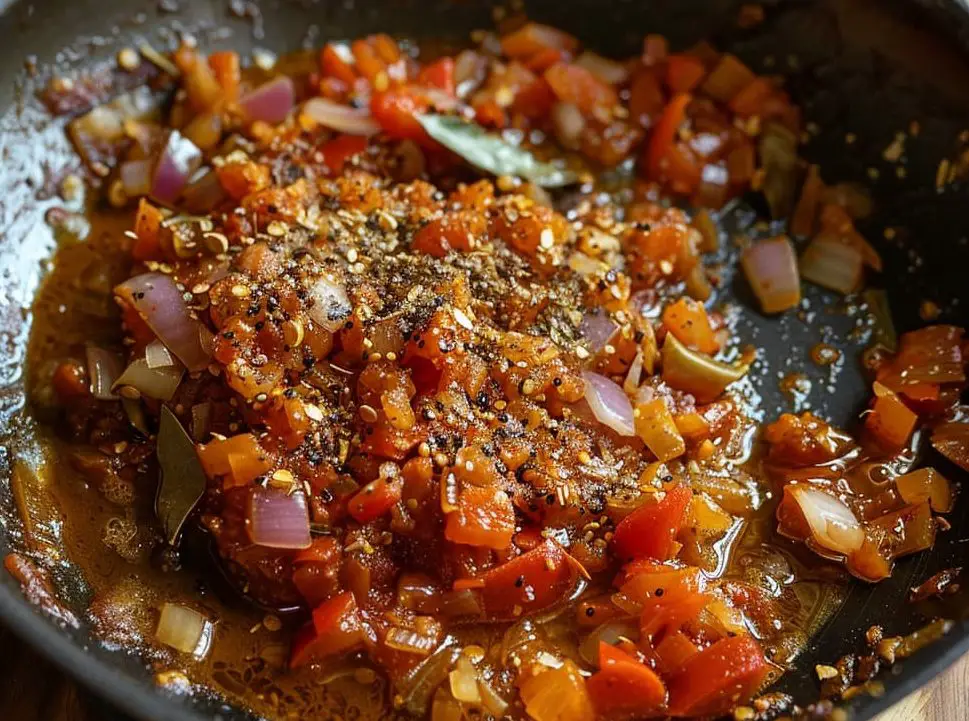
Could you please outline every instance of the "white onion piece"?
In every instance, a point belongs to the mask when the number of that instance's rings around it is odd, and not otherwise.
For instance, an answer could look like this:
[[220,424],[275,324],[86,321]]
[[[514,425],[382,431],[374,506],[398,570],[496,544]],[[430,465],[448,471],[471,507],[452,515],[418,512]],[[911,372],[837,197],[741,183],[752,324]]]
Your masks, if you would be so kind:
[[166,347],[161,342],[156,340],[146,346],[145,353],[145,360],[149,368],[155,368],[172,366],[176,365],[176,361]]
[[477,673],[468,656],[463,655],[458,659],[455,669],[449,673],[449,684],[452,696],[459,701],[471,704],[478,704],[481,700],[477,680]]
[[623,390],[628,394],[636,393],[639,388],[644,362],[642,349],[639,348],[630,366],[623,384]]
[[125,370],[114,383],[112,390],[127,386],[135,388],[145,397],[166,401],[171,400],[181,380],[184,370],[180,365],[165,366],[150,368],[145,358],[136,358]]
[[598,665],[599,653],[599,645],[601,641],[613,646],[622,638],[634,640],[639,637],[639,629],[637,625],[627,621],[609,621],[595,628],[581,643],[578,650],[582,659],[593,666]]
[[430,655],[436,648],[438,644],[437,635],[433,633],[422,634],[414,630],[397,627],[393,627],[388,630],[385,639],[385,646],[399,651],[426,656]]
[[328,331],[335,332],[341,328],[351,311],[352,307],[343,284],[336,281],[327,276],[321,276],[309,289],[310,296],[314,301],[308,312],[310,317]]
[[117,378],[122,372],[122,359],[116,354],[92,345],[87,345],[86,350],[86,359],[91,393],[97,400],[116,400],[118,396],[114,394],[112,388]]
[[211,644],[213,632],[213,625],[203,615],[192,609],[176,604],[166,603],[162,606],[158,625],[155,635],[159,641],[183,653],[190,653],[200,658],[205,656]]
[[856,292],[861,285],[864,261],[861,253],[853,246],[835,239],[819,236],[812,240],[802,256],[800,264],[801,275],[807,280],[823,287],[845,294]]
[[192,372],[202,370],[208,366],[209,356],[201,344],[200,322],[190,314],[182,293],[176,286],[171,277],[160,273],[146,273],[134,277],[117,287],[118,294],[133,305],[162,343]]
[[585,382],[585,398],[597,420],[613,430],[621,436],[635,436],[635,431],[632,406],[628,397],[621,387],[606,377],[592,372],[583,371],[582,375]]
[[473,50],[466,50],[456,55],[454,75],[457,97],[464,99],[468,97],[483,84],[487,77],[489,63],[485,56]]
[[602,350],[612,337],[618,328],[605,311],[598,312],[590,311],[585,314],[581,322],[580,328],[590,351],[594,354]]
[[270,548],[285,549],[307,549],[311,544],[310,523],[305,496],[298,492],[288,494],[284,492],[260,488],[255,488],[250,498],[247,527],[251,539],[254,544]]
[[777,313],[795,306],[800,302],[800,280],[798,276],[798,266],[793,246],[787,238],[782,237],[759,242],[745,249],[741,258],[742,267],[747,278],[765,313]]
[[841,554],[848,555],[860,549],[865,539],[865,533],[859,521],[848,506],[838,498],[821,490],[805,485],[790,485],[786,489],[797,504],[811,532],[812,539],[819,545],[828,550]]
[[556,138],[564,147],[573,147],[577,146],[581,134],[585,128],[586,121],[580,109],[574,104],[561,102],[552,107],[551,116]]
[[280,76],[267,82],[240,98],[239,105],[249,121],[260,121],[272,124],[280,123],[288,116],[295,104],[295,88],[292,80],[287,76]]
[[624,64],[589,51],[585,51],[575,60],[575,64],[587,70],[601,80],[610,85],[619,85],[625,82],[629,76],[629,72]]
[[126,161],[121,164],[119,170],[119,175],[125,194],[128,198],[136,198],[148,195],[151,191],[152,183],[152,161],[148,159]]
[[355,108],[320,97],[310,98],[303,106],[301,114],[328,128],[343,133],[355,135],[369,136],[380,132],[380,125],[375,121],[368,108]]
[[151,182],[150,196],[160,203],[170,206],[175,203],[190,178],[201,165],[203,158],[202,151],[193,143],[177,131],[172,130],[155,164]]

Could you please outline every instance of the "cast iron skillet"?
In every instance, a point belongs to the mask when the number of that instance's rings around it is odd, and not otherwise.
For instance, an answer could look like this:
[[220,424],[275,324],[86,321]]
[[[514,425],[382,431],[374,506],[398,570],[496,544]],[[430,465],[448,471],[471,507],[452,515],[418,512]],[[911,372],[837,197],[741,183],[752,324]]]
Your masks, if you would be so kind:
[[[676,48],[709,37],[763,72],[772,67],[790,77],[789,89],[820,130],[803,152],[823,168],[825,180],[854,180],[874,187],[875,214],[863,227],[868,237],[881,241],[885,226],[897,229],[893,243],[880,243],[887,269],[879,279],[891,296],[899,330],[918,326],[917,303],[931,298],[944,310],[940,320],[966,324],[968,248],[965,224],[967,194],[960,181],[938,192],[934,183],[939,160],[956,155],[969,108],[969,12],[960,0],[820,0],[778,0],[766,3],[767,21],[755,30],[738,30],[735,20],[740,1],[727,0],[529,0],[529,15],[568,29],[605,53],[630,53],[648,30],[665,33]],[[172,39],[171,29],[192,29],[207,47],[294,49],[326,39],[384,31],[412,37],[464,37],[472,28],[491,27],[491,3],[483,0],[325,0],[260,4],[221,0],[158,0],[61,0],[0,2],[0,105],[7,113],[0,123],[0,508],[0,555],[21,547],[8,481],[18,439],[31,422],[24,408],[21,370],[29,325],[29,304],[52,244],[41,217],[51,190],[44,182],[72,160],[60,129],[39,113],[23,69],[27,57],[63,68],[94,63],[143,38],[158,46]],[[939,612],[958,621],[950,635],[895,668],[886,680],[887,693],[880,698],[861,697],[852,702],[859,719],[872,717],[944,669],[969,648],[969,625],[964,597],[948,609],[915,607],[906,602],[908,588],[939,570],[964,563],[969,536],[969,494],[963,494],[949,519],[954,528],[940,537],[933,551],[902,561],[891,579],[877,586],[854,583],[842,608],[813,639],[798,665],[777,685],[804,705],[818,698],[814,665],[863,648],[863,632],[873,624],[883,625],[888,633],[903,633],[923,625]],[[132,654],[102,648],[86,626],[65,629],[31,607],[12,578],[0,572],[0,620],[101,695],[136,717],[170,721],[247,717],[213,698],[167,698],[155,689],[145,666]],[[818,369],[806,362],[808,349],[822,338],[846,338],[857,317],[826,313],[820,294],[812,294],[817,316],[809,324],[791,314],[769,321],[751,313],[739,333],[766,350],[754,373],[768,417],[791,407],[776,385],[779,371],[803,370],[815,380],[810,400],[817,412],[848,424],[864,405],[866,387],[857,365],[858,346],[848,346],[849,359],[832,390]],[[881,151],[916,119],[921,133],[907,142],[905,178],[881,158]],[[65,561],[52,568],[59,594],[84,618],[74,571]],[[729,286],[739,303],[751,302],[742,282]],[[944,467],[950,478],[960,478],[952,467]],[[847,145],[847,132],[858,138]]]

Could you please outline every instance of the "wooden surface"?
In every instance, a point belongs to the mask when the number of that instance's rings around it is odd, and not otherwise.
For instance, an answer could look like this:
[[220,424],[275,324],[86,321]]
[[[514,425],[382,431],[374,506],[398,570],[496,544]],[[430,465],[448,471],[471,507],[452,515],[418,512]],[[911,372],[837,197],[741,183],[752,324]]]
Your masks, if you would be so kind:
[[[31,649],[27,648],[4,629],[0,628],[0,718],[4,721],[125,721],[123,717],[112,712],[41,658]],[[969,721],[969,655],[962,661],[926,687],[914,693],[880,716],[876,721]]]

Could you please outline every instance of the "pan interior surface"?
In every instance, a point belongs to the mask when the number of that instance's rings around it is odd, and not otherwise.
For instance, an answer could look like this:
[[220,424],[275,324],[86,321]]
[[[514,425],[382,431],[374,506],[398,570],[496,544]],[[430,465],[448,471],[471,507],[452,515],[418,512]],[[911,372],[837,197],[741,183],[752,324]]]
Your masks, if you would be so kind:
[[[960,44],[969,21],[957,3],[917,5],[850,0],[823,2],[780,1],[766,5],[767,21],[752,31],[736,27],[739,1],[610,2],[609,12],[591,0],[534,0],[526,8],[531,17],[571,31],[606,54],[619,55],[636,47],[647,30],[666,34],[675,48],[708,38],[764,73],[770,68],[788,77],[789,89],[815,127],[801,154],[822,166],[826,179],[859,183],[872,189],[875,211],[861,230],[878,244],[887,268],[875,281],[888,291],[898,330],[918,327],[920,301],[931,300],[941,308],[940,322],[966,323],[964,269],[969,263],[969,235],[963,222],[966,192],[960,180],[937,189],[935,180],[941,159],[960,157],[969,101],[969,57]],[[15,2],[0,16],[0,34],[7,40],[0,75],[0,102],[9,109],[0,124],[4,169],[0,182],[0,335],[5,353],[0,368],[0,553],[51,551],[50,571],[66,612],[59,619],[44,617],[25,602],[18,583],[4,573],[0,582],[0,608],[5,622],[120,707],[140,717],[163,719],[246,718],[215,695],[190,697],[158,693],[144,658],[101,643],[86,618],[89,588],[65,549],[71,522],[51,507],[43,507],[41,549],[19,521],[22,507],[9,482],[19,463],[41,462],[31,438],[40,432],[25,399],[25,362],[32,300],[57,244],[44,223],[44,213],[56,204],[56,181],[76,163],[60,123],[49,121],[32,93],[43,80],[23,73],[25,59],[35,55],[38,68],[90,66],[111,59],[120,48],[146,39],[157,46],[170,44],[181,30],[189,28],[205,48],[294,50],[323,41],[388,30],[404,37],[466,37],[471,30],[493,26],[490,2],[326,2],[245,4],[193,1],[172,14],[153,1],[116,8],[91,0],[46,3],[43,9]],[[965,596],[952,597],[946,607],[909,605],[908,590],[937,571],[960,564],[969,535],[969,502],[962,493],[950,518],[953,530],[941,535],[933,551],[902,561],[891,578],[874,587],[854,582],[836,614],[819,630],[796,665],[776,686],[804,705],[817,699],[816,666],[863,647],[865,630],[877,623],[889,634],[908,632],[939,614],[958,620],[952,632],[929,650],[905,662],[881,698],[859,697],[852,702],[860,718],[869,718],[944,667],[969,647]],[[864,345],[867,315],[821,293],[810,293],[811,317],[788,314],[778,319],[745,312],[738,334],[763,349],[751,384],[768,418],[793,409],[795,401],[780,389],[779,378],[803,371],[811,387],[796,403],[840,424],[849,424],[864,406],[867,385],[858,360]],[[847,356],[836,374],[810,364],[809,349],[820,342],[838,342]],[[908,130],[915,120],[921,129],[908,140],[903,174],[882,155],[899,132]],[[755,235],[752,215],[738,211],[723,220],[727,230]],[[741,278],[726,284],[728,298],[748,309],[753,302]]]

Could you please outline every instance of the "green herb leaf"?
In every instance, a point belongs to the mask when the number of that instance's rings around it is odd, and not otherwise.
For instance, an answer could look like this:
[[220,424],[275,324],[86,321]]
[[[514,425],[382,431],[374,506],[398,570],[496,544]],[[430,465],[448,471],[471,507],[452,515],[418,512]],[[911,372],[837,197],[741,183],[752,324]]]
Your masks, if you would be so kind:
[[160,424],[156,451],[161,471],[155,506],[156,515],[162,526],[166,539],[170,545],[175,545],[182,527],[202,496],[206,486],[206,476],[199,460],[193,441],[167,406],[162,406]]
[[424,129],[432,138],[463,158],[469,163],[479,169],[497,176],[519,176],[542,187],[561,187],[577,182],[577,175],[573,172],[539,160],[528,150],[508,143],[496,134],[489,133],[479,125],[465,121],[455,116],[424,114],[416,116]]

